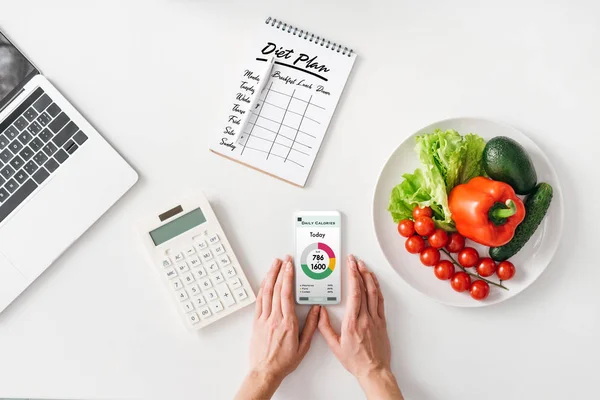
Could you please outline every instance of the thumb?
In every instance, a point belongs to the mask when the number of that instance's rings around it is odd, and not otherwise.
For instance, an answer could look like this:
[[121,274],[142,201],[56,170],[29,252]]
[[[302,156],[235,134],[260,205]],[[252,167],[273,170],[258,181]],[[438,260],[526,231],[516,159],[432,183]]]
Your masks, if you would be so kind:
[[318,327],[325,340],[330,348],[336,356],[339,354],[340,344],[340,338],[331,325],[328,313],[325,307],[321,307],[321,311],[319,317]]
[[314,305],[310,310],[308,314],[306,319],[305,324],[301,333],[299,341],[299,349],[302,354],[306,354],[310,347],[312,338],[317,327],[319,318],[320,310],[320,306]]

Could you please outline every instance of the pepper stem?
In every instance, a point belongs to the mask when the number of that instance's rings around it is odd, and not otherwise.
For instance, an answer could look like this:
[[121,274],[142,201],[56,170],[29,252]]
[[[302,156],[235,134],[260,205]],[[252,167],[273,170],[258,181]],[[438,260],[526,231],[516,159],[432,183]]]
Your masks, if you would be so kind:
[[509,208],[497,208],[492,211],[492,214],[494,218],[499,219],[503,219],[508,218],[514,215],[517,211],[516,203],[511,199],[508,199],[505,203],[505,205]]

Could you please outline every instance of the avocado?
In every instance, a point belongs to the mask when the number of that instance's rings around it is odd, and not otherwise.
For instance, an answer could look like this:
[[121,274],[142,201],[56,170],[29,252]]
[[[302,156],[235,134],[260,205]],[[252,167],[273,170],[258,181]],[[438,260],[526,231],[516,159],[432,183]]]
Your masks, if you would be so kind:
[[486,173],[491,179],[507,183],[514,189],[517,194],[522,195],[528,194],[535,188],[537,181],[537,174],[531,158],[527,152],[519,143],[512,139],[507,137],[500,136],[492,139],[486,144],[483,154],[483,166]]

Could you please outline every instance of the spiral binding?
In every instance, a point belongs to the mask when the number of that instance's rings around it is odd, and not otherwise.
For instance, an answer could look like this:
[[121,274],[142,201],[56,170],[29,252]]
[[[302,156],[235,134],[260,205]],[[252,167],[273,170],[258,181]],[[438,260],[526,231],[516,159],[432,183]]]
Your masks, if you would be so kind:
[[349,57],[353,54],[353,50],[319,36],[317,36],[310,32],[302,30],[275,18],[268,17],[265,22],[265,24],[269,24],[273,27],[302,38],[317,45],[319,45],[336,52]]

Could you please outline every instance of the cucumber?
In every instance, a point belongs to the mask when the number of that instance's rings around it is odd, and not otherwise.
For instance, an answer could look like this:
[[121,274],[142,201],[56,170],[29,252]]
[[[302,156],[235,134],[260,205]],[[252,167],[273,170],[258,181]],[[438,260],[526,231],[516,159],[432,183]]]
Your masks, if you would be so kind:
[[550,205],[553,195],[553,188],[547,183],[540,183],[528,197],[525,201],[526,214],[522,223],[517,226],[513,239],[505,245],[498,247],[494,247],[490,248],[489,253],[490,257],[496,261],[503,261],[508,259],[521,250],[534,233],[545,216]]
[[484,170],[491,179],[507,183],[514,189],[517,194],[524,195],[529,193],[534,189],[537,182],[537,175],[532,161],[528,153],[519,143],[512,139],[507,137],[500,136],[492,139],[485,146],[482,159]]

